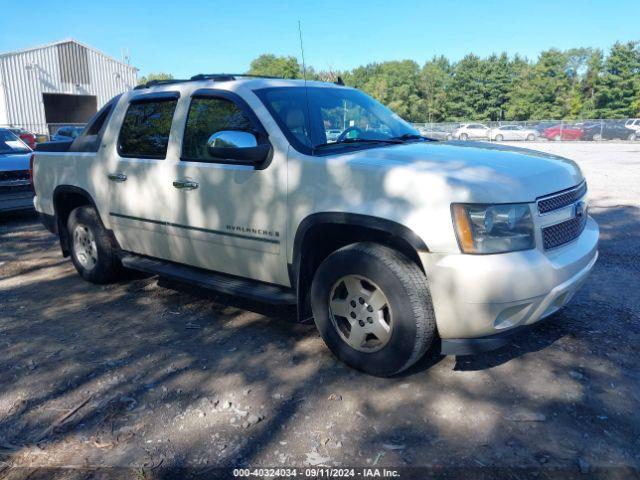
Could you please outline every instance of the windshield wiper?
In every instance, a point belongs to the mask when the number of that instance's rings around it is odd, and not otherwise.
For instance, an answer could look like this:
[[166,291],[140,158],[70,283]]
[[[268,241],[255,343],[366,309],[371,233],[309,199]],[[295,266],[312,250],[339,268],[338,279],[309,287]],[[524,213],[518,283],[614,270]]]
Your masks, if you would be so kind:
[[438,140],[428,137],[423,136],[418,134],[414,134],[409,133],[396,137],[392,137],[392,139],[402,141],[415,140],[434,141],[438,141]]
[[357,138],[353,138],[351,139],[347,138],[340,141],[323,143],[318,145],[313,146],[313,149],[321,148],[331,146],[337,146],[346,144],[369,143],[373,143],[396,144],[403,143],[403,141],[399,139],[392,138],[386,139],[379,139]]

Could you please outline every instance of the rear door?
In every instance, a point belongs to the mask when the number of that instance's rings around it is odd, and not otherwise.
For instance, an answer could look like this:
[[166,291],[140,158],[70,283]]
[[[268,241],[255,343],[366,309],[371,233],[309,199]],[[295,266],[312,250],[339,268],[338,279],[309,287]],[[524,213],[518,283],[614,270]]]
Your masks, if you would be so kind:
[[488,138],[488,128],[483,125],[479,124],[473,124],[469,126],[470,132],[470,137],[478,139],[481,138]]
[[526,131],[522,128],[524,127],[516,125],[510,127],[510,137],[514,140],[524,140],[526,137]]
[[113,123],[121,126],[118,132],[111,132],[113,136],[103,181],[108,187],[108,210],[109,222],[119,243],[124,250],[159,258],[172,259],[179,255],[181,247],[179,240],[175,242],[166,224],[168,210],[172,209],[170,184],[167,185],[173,174],[171,162],[166,159],[172,154],[171,141],[174,131],[172,125],[179,96],[179,92],[159,92],[135,96],[119,111]]

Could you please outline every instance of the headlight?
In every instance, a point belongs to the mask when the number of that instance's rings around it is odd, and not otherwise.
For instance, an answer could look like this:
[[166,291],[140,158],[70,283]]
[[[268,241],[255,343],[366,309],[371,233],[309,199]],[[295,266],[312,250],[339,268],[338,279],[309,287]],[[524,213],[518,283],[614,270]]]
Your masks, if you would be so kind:
[[459,245],[463,253],[485,254],[506,252],[530,249],[535,246],[533,223],[529,204],[504,204],[498,205],[476,204],[452,204],[452,210],[453,220]]

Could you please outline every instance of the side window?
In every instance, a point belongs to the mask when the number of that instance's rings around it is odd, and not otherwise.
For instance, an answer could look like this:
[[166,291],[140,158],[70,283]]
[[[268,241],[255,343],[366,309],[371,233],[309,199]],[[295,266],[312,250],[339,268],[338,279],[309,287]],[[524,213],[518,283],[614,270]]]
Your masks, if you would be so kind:
[[166,155],[172,120],[177,103],[175,99],[167,100],[163,99],[134,102],[130,103],[123,121],[119,137],[118,150],[121,156],[164,159]]
[[90,123],[86,128],[83,134],[86,135],[97,135],[100,131],[105,123],[106,120],[109,116],[113,108],[114,103],[110,103],[105,106],[96,116]]
[[240,131],[253,131],[254,129],[251,121],[245,113],[233,102],[227,99],[210,97],[194,97],[190,105],[183,139],[182,154],[182,159],[189,161],[209,161],[214,162],[219,160],[209,154],[207,144],[210,136],[218,132],[227,130]]
[[120,96],[119,95],[103,106],[89,121],[87,125],[82,131],[78,131],[77,137],[68,151],[85,152],[97,152],[105,129],[111,114]]

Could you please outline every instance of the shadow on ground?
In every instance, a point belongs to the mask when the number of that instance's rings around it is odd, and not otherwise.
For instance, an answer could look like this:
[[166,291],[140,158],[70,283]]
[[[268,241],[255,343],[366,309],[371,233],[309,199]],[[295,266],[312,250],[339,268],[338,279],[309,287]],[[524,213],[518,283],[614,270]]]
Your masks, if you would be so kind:
[[591,279],[571,306],[554,315],[529,334],[499,350],[472,357],[445,358],[431,353],[409,371],[395,379],[377,379],[351,370],[333,359],[312,325],[296,324],[294,310],[251,303],[173,283],[160,286],[154,277],[132,275],[113,285],[97,286],[84,283],[61,256],[54,238],[42,230],[32,218],[0,221],[0,381],[0,460],[8,466],[132,466],[160,477],[165,467],[185,467],[205,471],[213,466],[275,465],[320,465],[433,466],[482,469],[506,466],[537,470],[558,467],[574,473],[582,467],[637,465],[640,442],[638,360],[636,347],[640,330],[637,289],[640,211],[634,207],[591,209],[602,228],[601,256]]

